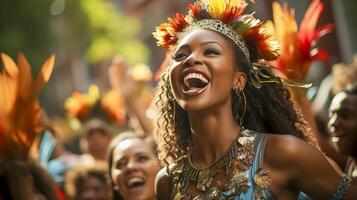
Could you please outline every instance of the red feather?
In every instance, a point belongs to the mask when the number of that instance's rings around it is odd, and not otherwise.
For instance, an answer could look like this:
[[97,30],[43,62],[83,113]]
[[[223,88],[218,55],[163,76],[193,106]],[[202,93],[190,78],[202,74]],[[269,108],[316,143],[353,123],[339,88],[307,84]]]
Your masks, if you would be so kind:
[[233,21],[241,16],[245,8],[246,7],[238,7],[228,8],[228,6],[222,14],[221,17],[221,21],[225,23],[225,24],[229,24]]
[[175,33],[180,32],[185,28],[188,26],[188,22],[185,19],[184,15],[183,15],[180,13],[176,13],[174,17],[173,18],[169,18],[168,21],[168,22],[173,25],[172,26],[174,29]]
[[[333,29],[333,24],[328,24],[318,28],[316,28],[319,19],[324,9],[324,5],[318,0],[313,0],[307,10],[301,23],[298,31],[294,32],[286,32],[281,36],[280,40],[282,40],[284,44],[281,54],[279,58],[277,66],[281,69],[284,74],[290,79],[298,81],[304,81],[305,79],[311,63],[316,60],[321,60],[328,64],[329,56],[326,50],[314,48],[319,39],[328,33]],[[288,12],[287,8],[284,8],[284,13]],[[289,26],[287,18],[285,26]],[[279,10],[276,10],[277,14],[279,14]],[[279,29],[279,25],[274,28]]]
[[329,53],[324,49],[316,49],[316,51],[313,50],[311,55],[310,55],[312,60],[321,60],[327,64],[328,66],[329,62]]
[[200,7],[192,4],[188,4],[189,11],[191,12],[192,16],[194,16],[194,18],[198,18],[199,15],[202,10]]
[[243,33],[242,38],[243,36],[245,42],[248,47],[254,47],[254,49],[248,49],[250,50],[251,58],[254,60],[260,59],[271,60],[275,59],[277,56],[277,51],[273,50],[272,51],[272,47],[270,43],[270,38],[272,37],[269,33],[264,31],[264,24],[265,23],[261,22],[260,23],[250,28],[246,31]]

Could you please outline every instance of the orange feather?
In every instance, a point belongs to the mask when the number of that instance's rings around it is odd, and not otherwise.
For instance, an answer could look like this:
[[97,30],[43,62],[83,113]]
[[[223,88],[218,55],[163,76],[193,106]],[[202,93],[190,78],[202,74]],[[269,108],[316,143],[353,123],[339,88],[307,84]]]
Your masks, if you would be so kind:
[[[0,111],[0,137],[1,141],[0,148],[0,162],[12,159],[26,159],[31,145],[38,133],[43,129],[39,119],[41,115],[41,110],[36,96],[41,88],[36,87],[36,83],[33,79],[31,73],[31,67],[23,54],[19,54],[17,65],[7,54],[0,54],[4,65],[4,70],[0,72],[0,104],[2,105]],[[41,71],[46,71],[44,80],[41,84],[42,88],[51,74],[50,70],[43,68],[53,68],[54,60],[54,56],[50,57],[51,62],[45,62],[45,65],[41,69]]]

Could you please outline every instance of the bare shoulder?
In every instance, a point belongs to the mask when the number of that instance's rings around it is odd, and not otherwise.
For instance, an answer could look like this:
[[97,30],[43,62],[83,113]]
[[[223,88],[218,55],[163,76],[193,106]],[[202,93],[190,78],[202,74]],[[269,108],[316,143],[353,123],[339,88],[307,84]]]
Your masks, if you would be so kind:
[[[264,157],[264,162],[268,164],[272,167],[281,170],[287,170],[293,172],[299,171],[303,169],[305,165],[317,164],[323,162],[322,160],[326,160],[325,156],[315,147],[309,144],[303,140],[291,135],[279,135],[269,134]],[[295,169],[299,168],[299,170]]]
[[294,136],[288,135],[269,135],[267,143],[264,157],[264,161],[271,169],[276,170],[285,174],[288,179],[301,182],[303,178],[309,177],[309,179],[326,177],[331,175],[331,179],[337,180],[338,174],[329,163],[327,159],[320,150],[304,141]]
[[[156,176],[155,187],[155,189],[157,200],[166,200],[170,199],[171,188],[170,188],[172,184],[172,180],[168,172],[167,167],[165,167],[161,169]],[[169,166],[169,169],[171,169],[175,166],[173,164]]]
[[302,159],[306,159],[317,156],[319,157],[324,155],[316,148],[303,140],[291,135],[281,135],[269,134],[267,143],[266,148],[265,157],[269,160],[275,161],[275,162],[283,164],[286,162],[290,163],[294,162],[298,162]]

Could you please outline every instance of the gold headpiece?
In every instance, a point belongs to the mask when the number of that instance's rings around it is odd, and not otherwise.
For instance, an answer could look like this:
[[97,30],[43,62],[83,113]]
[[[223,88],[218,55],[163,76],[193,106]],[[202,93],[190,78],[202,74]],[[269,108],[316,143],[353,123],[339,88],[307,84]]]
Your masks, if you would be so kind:
[[226,36],[232,40],[243,52],[248,59],[250,58],[249,51],[241,37],[231,28],[227,25],[222,22],[223,21],[212,19],[204,19],[199,21],[191,23],[187,29],[185,29],[185,31],[197,29],[207,29],[215,31],[220,33]]
[[189,13],[185,16],[182,14],[178,13],[172,18],[168,18],[168,22],[158,26],[153,34],[156,39],[159,46],[170,47],[176,45],[181,33],[194,29],[209,29],[223,34],[232,40],[243,52],[249,61],[257,61],[261,59],[268,60],[275,60],[278,56],[278,43],[271,38],[271,33],[267,31],[264,23],[257,19],[256,20],[252,14],[247,15],[243,15],[243,12],[247,4],[245,0],[199,0],[194,4],[189,4]]

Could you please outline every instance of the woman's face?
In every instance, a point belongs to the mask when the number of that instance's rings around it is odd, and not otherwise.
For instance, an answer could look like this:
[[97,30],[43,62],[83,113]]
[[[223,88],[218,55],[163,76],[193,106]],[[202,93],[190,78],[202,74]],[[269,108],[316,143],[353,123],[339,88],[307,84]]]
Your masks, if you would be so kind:
[[232,46],[220,35],[212,31],[200,29],[202,30],[194,30],[183,37],[178,43],[173,55],[173,61],[170,70],[170,82],[173,93],[176,100],[181,107],[188,111],[203,111],[221,105],[227,104],[231,106],[230,100],[231,92],[233,85],[234,79],[237,73],[235,66],[234,52]]
[[143,200],[155,199],[154,187],[156,175],[160,168],[159,162],[156,155],[153,151],[152,147],[148,144],[142,140],[137,138],[129,138],[131,139],[126,139],[119,143],[114,150],[113,155],[113,164],[111,169],[112,175],[112,181],[117,185],[119,189],[119,193],[123,196],[124,199],[128,200],[132,199]]

